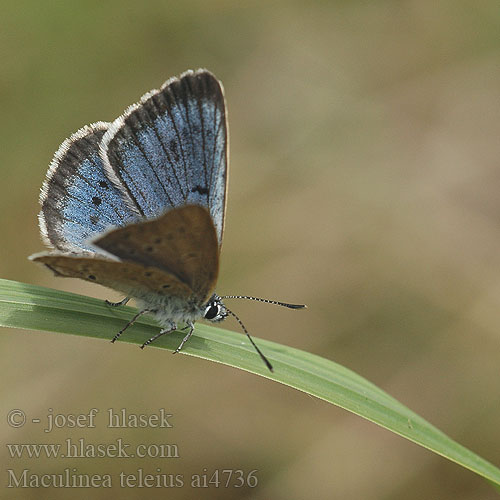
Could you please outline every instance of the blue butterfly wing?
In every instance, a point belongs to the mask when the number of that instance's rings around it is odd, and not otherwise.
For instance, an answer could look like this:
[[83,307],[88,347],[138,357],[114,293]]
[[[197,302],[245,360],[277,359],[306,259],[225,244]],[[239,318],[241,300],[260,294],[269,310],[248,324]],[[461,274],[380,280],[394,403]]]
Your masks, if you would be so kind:
[[41,191],[40,202],[42,207],[38,217],[43,240],[49,245],[64,252],[99,251],[89,244],[89,240],[113,226],[122,226],[138,220],[139,216],[133,203],[124,196],[105,175],[101,158],[99,154],[99,144],[109,125],[110,124],[99,122],[82,128],[63,143],[55,154]]
[[169,79],[160,90],[152,91],[144,95],[138,104],[133,105],[109,127],[101,142],[101,154],[106,174],[128,199],[132,199],[138,212],[146,218],[158,217],[170,209],[188,204],[202,205],[208,209],[216,230],[219,246],[221,246],[224,222],[227,176],[227,131],[224,94],[220,83],[208,70],[187,71],[178,78]]

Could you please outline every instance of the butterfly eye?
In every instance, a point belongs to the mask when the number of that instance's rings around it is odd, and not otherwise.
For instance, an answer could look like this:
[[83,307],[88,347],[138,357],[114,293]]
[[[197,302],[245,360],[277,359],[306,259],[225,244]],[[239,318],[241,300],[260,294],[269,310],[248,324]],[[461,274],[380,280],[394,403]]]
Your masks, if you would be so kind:
[[205,309],[204,318],[213,322],[218,322],[223,320],[227,317],[228,313],[226,308],[219,297],[215,293],[207,303]]
[[209,303],[205,311],[204,318],[210,320],[212,320],[216,319],[220,312],[220,308],[219,304],[213,303],[210,304]]

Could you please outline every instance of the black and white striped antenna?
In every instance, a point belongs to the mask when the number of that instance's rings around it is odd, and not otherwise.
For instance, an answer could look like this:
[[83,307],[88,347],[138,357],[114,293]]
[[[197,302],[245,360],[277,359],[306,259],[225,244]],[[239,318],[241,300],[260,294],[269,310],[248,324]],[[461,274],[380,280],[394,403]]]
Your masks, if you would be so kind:
[[298,309],[307,308],[307,306],[302,304],[296,304],[286,303],[279,301],[260,298],[251,296],[237,295],[228,295],[220,297],[223,299],[244,299],[257,301],[272,304],[281,306],[293,309]]
[[[222,299],[244,299],[257,301],[281,306],[286,307],[292,309],[302,309],[308,306],[301,304],[294,304],[286,303],[279,301],[260,298],[250,296],[238,295],[227,295],[219,297]],[[255,343],[250,335],[248,331],[240,319],[236,314],[226,307],[225,307],[227,312],[236,319],[245,333],[249,339],[251,343],[266,365],[268,369],[272,372],[274,371],[272,365],[267,358],[261,351]]]

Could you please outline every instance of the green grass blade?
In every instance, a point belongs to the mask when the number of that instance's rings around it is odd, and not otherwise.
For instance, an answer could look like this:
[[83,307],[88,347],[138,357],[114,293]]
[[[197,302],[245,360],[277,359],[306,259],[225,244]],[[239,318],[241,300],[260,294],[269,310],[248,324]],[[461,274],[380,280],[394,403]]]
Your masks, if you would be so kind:
[[[195,333],[181,353],[221,363],[248,371],[287,385],[341,407],[371,421],[479,474],[496,485],[500,485],[500,470],[493,465],[454,441],[416,414],[374,385],[353,372],[331,361],[309,353],[260,339],[258,343],[275,368],[273,375],[268,371],[244,335],[197,323]],[[118,331],[133,314],[135,310],[129,307],[110,308],[101,300],[37,286],[0,279],[0,326],[18,328],[59,332],[109,340],[112,333]],[[151,318],[142,317],[135,325],[128,329],[122,341],[140,344],[158,332],[158,327]],[[158,340],[153,347],[175,350],[183,336],[179,331]]]

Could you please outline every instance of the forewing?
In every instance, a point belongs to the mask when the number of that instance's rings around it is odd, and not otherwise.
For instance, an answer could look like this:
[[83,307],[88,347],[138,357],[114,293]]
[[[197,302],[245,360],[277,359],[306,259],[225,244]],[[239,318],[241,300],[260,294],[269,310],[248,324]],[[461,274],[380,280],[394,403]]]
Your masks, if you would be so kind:
[[138,219],[131,202],[127,203],[125,196],[110,181],[105,175],[99,152],[99,144],[109,124],[101,122],[82,128],[63,143],[55,154],[42,187],[40,198],[41,208],[39,219],[40,230],[45,243],[62,251],[78,252],[82,250],[95,251],[88,245],[88,240],[112,226],[121,226]]
[[147,218],[161,216],[167,209],[189,204],[198,204],[208,209],[216,229],[219,246],[221,246],[224,221],[227,174],[227,132],[225,106],[222,84],[207,70],[187,71],[178,78],[169,79],[160,90],[154,90],[144,95],[138,103],[132,106],[110,126],[101,143],[101,154],[107,174],[124,193],[134,201],[139,212]]
[[205,208],[197,205],[187,205],[169,211],[157,219],[135,223],[109,232],[93,241],[94,245],[101,248],[127,262],[132,262],[154,267],[174,275],[191,289],[199,301],[203,302],[208,298],[215,287],[218,274],[219,258],[219,250],[216,232],[209,213]]
[[152,294],[169,297],[174,296],[188,300],[193,295],[190,288],[173,275],[163,270],[133,262],[119,262],[98,257],[40,254],[32,257],[33,261],[43,264],[54,272],[56,276],[78,278],[105,286],[122,292],[128,296],[148,299]]

